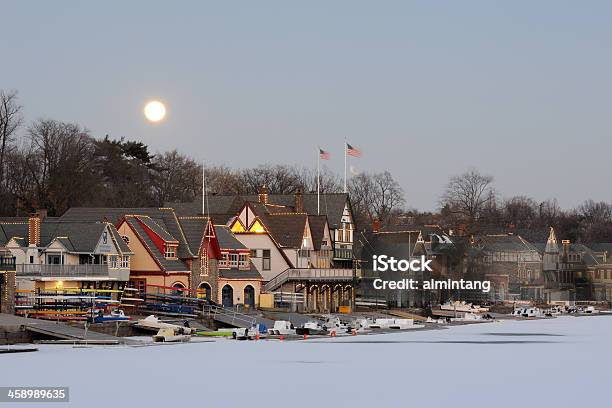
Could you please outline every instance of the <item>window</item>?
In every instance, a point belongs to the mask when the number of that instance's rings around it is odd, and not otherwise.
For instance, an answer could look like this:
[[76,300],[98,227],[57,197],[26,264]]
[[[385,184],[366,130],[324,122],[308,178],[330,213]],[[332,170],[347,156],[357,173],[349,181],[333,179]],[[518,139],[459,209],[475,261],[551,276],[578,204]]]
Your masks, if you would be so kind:
[[165,257],[168,258],[176,258],[176,252],[177,246],[173,245],[166,245],[165,252]]
[[250,257],[252,258],[256,258],[257,256],[257,250],[255,249],[251,249],[250,252]]
[[249,258],[248,254],[244,254],[242,253],[240,254],[239,255],[239,268],[242,269],[248,269],[249,265]]
[[29,259],[29,263],[32,264],[34,263],[34,256],[30,256]]
[[221,258],[219,261],[219,268],[228,268],[229,266],[229,254],[226,252],[222,252],[221,257]]
[[52,255],[48,255],[47,259],[47,263],[50,264],[62,264],[62,256],[58,254],[54,254]]
[[232,268],[238,268],[239,262],[239,255],[236,253],[233,253],[229,254],[229,267]]
[[264,249],[262,252],[262,269],[265,271],[269,271],[271,268],[271,251],[268,249]]
[[130,240],[128,236],[124,235],[121,236],[121,237],[126,244],[129,244],[130,242]]

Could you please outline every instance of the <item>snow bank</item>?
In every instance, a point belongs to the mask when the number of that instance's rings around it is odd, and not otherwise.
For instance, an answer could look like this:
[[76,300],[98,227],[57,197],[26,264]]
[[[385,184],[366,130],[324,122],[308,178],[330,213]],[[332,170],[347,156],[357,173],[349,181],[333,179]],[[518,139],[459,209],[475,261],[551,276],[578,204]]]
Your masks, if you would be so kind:
[[173,406],[236,407],[240,406],[263,407],[347,406],[390,407],[422,406],[427,407],[464,407],[603,406],[607,400],[612,359],[609,349],[612,339],[612,317],[592,316],[526,321],[509,321],[451,327],[447,330],[417,331],[371,336],[355,336],[331,339],[299,341],[243,341],[219,340],[214,342],[140,347],[108,347],[74,348],[67,346],[41,345],[38,353],[0,356],[0,386],[70,386],[71,407],[118,407],[127,406],[152,407]]

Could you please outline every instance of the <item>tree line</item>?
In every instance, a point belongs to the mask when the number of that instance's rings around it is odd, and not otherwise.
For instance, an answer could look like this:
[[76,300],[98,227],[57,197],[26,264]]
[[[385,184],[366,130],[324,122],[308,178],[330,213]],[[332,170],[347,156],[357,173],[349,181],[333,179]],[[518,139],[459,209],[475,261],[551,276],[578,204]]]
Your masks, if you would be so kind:
[[[153,154],[143,142],[110,137],[94,138],[89,130],[77,124],[50,119],[38,119],[27,125],[24,121],[17,91],[0,91],[0,216],[24,215],[41,208],[47,209],[49,215],[58,216],[73,206],[126,207],[161,206],[169,202],[190,202],[201,198],[203,181],[202,164],[175,150]],[[304,167],[283,165],[262,165],[253,168],[235,169],[224,166],[211,166],[206,168],[207,191],[211,194],[256,194],[264,184],[271,193],[291,194],[297,191],[312,192],[318,187],[316,170]],[[379,174],[360,174],[352,179],[349,186],[354,195],[354,203],[362,222],[372,219],[386,219],[404,203],[403,192],[389,172]],[[320,176],[320,189],[322,193],[342,191],[342,183],[338,176],[324,166]]]
[[[40,208],[46,208],[49,215],[60,215],[72,206],[127,207],[161,206],[169,202],[189,202],[200,199],[203,185],[202,164],[175,150],[152,154],[147,145],[142,142],[107,136],[97,138],[81,125],[50,119],[38,119],[29,124],[25,123],[17,92],[0,90],[0,216],[24,215]],[[527,196],[517,196],[501,199],[495,189],[493,177],[470,170],[451,178],[441,196],[438,211],[428,212],[406,209],[403,189],[389,172],[356,174],[349,180],[348,187],[358,228],[369,230],[374,220],[379,221],[382,228],[407,227],[426,224],[438,224],[466,236],[504,230],[545,230],[551,226],[557,228],[557,237],[579,242],[612,241],[612,206],[605,202],[585,201],[583,205],[571,210],[562,210],[555,199],[538,202]],[[238,169],[225,166],[206,166],[206,187],[209,194],[256,194],[264,184],[271,193],[291,194],[297,191],[314,192],[317,186],[316,169],[296,166],[267,164],[251,168]],[[322,193],[342,192],[343,186],[341,178],[324,166],[320,177]]]

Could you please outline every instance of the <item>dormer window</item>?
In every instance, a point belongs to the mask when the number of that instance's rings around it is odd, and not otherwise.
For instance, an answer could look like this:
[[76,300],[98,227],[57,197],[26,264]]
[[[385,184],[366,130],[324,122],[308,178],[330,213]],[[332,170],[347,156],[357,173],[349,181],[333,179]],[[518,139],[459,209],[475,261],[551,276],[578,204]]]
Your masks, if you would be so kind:
[[165,257],[168,259],[172,259],[177,257],[177,245],[166,244],[165,249]]
[[239,255],[236,253],[233,253],[229,254],[229,267],[232,268],[238,268],[239,264]]
[[218,263],[218,267],[221,268],[228,268],[229,266],[229,253],[227,252],[222,252],[221,254],[221,258]]
[[249,254],[245,253],[241,253],[240,255],[239,253],[239,269],[249,269]]

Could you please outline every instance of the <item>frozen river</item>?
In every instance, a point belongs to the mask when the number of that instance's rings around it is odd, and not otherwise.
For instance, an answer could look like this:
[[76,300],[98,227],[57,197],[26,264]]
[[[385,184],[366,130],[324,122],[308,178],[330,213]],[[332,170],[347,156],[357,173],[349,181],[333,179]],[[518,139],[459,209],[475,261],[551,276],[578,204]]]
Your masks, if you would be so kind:
[[0,386],[70,386],[70,407],[303,407],[307,406],[328,407],[537,407],[608,406],[612,376],[612,316],[592,316],[530,321],[509,321],[453,327],[449,329],[301,341],[239,341],[221,340],[207,343],[168,345],[145,347],[101,347],[83,348],[43,345],[37,353],[0,355]]

